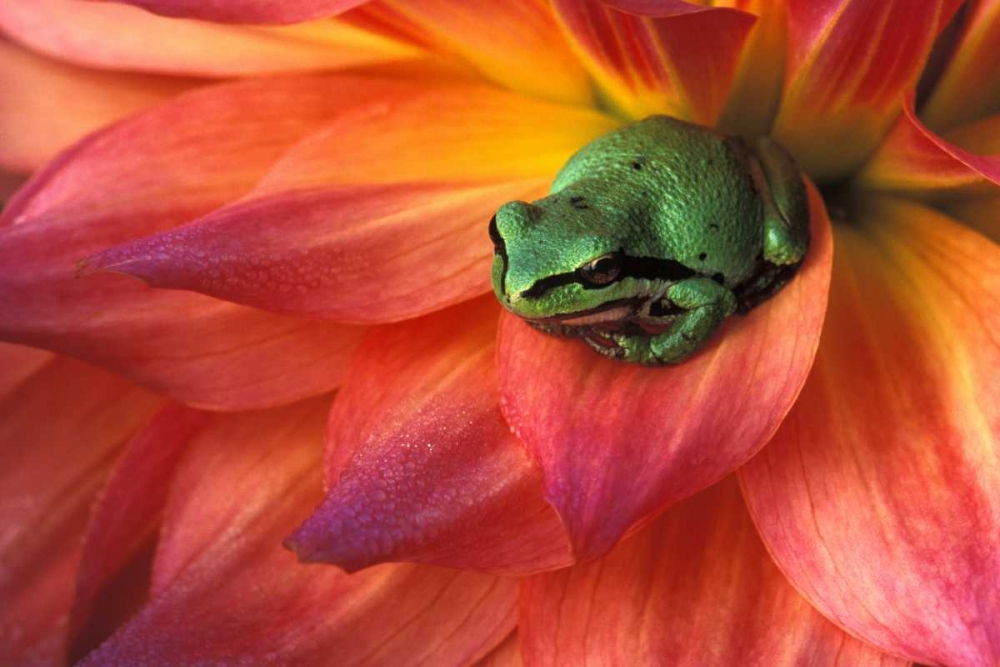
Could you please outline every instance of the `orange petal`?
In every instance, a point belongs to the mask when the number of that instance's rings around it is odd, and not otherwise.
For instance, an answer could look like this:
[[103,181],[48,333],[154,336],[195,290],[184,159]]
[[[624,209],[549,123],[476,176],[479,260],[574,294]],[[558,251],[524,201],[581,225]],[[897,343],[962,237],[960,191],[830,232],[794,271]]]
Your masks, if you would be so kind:
[[[146,417],[156,409],[159,401],[152,395],[106,373],[66,358],[51,358],[38,367],[39,358],[35,351],[1,346],[4,361],[14,362],[2,369],[20,369],[20,381],[0,401],[0,527],[0,653],[5,664],[57,664],[65,661],[68,617],[73,598],[73,582],[81,552],[80,543],[90,507],[120,448]],[[28,378],[23,371],[27,366],[35,369]]]
[[315,400],[276,410],[217,417],[191,442],[173,482],[154,570],[154,597],[147,607],[81,663],[86,666],[152,664],[248,664],[266,660],[276,664],[312,665],[395,664],[467,664],[486,654],[512,631],[517,580],[411,565],[386,565],[350,577],[332,567],[304,566],[279,545],[282,537],[321,499],[322,435],[329,401]]
[[17,172],[28,173],[40,167],[58,152],[93,130],[178,93],[195,84],[188,80],[161,79],[149,76],[99,72],[78,68],[52,61],[0,40],[0,78],[4,82],[0,92],[0,125],[3,129],[3,140],[0,144],[0,167]]
[[451,0],[379,0],[367,4],[344,17],[346,21],[386,35],[397,36],[446,56],[453,56],[471,65],[490,80],[533,97],[588,106],[593,96],[586,73],[558,33],[558,28],[547,0],[505,0],[501,2],[464,3]]
[[892,658],[851,637],[821,616],[797,593],[771,561],[752,524],[734,479],[730,478],[676,506],[635,537],[623,543],[600,561],[527,579],[523,588],[520,629],[526,661],[533,665],[638,665],[661,664],[673,667],[701,667],[705,665],[739,665],[751,667],[838,666],[846,667],[908,665],[908,661]]
[[475,667],[524,667],[524,663],[521,650],[521,645],[517,632],[510,635],[506,640],[484,659],[477,663]]
[[155,291],[118,276],[74,277],[74,263],[103,249],[158,230],[169,229],[243,196],[287,148],[347,105],[403,93],[405,84],[351,77],[306,77],[239,82],[201,89],[87,139],[37,175],[5,210],[0,226],[0,334],[7,339],[55,349],[107,365],[140,382],[188,403],[219,408],[262,407],[329,390],[339,381],[344,364],[361,332],[352,327],[284,318],[187,293]]
[[0,30],[29,47],[59,59],[90,67],[198,76],[226,76],[342,68],[414,57],[419,51],[396,41],[369,33],[338,21],[325,21],[297,26],[277,28],[226,26],[199,21],[163,18],[124,4],[70,0],[32,0],[28,2],[8,2],[0,5]]
[[869,198],[856,213],[854,226],[839,228],[830,310],[815,367],[797,403],[773,441],[740,472],[745,496],[770,553],[801,592],[822,612],[844,628],[887,651],[927,664],[985,666],[1000,662],[1000,495],[1000,393],[996,379],[1000,370],[1000,247],[934,211],[906,201]]
[[868,157],[899,112],[904,92],[915,84],[944,18],[958,5],[952,0],[889,0],[883,3],[860,0],[788,0],[790,14],[789,57],[784,98],[774,129],[775,137],[792,151],[801,165],[814,177],[834,179],[850,172]]
[[921,111],[921,115],[929,126],[941,131],[975,120],[989,114],[1000,111],[1000,78],[996,75],[1000,66],[1000,0],[970,0],[966,7],[958,43],[948,65]]
[[560,514],[580,559],[596,558],[609,550],[627,531],[668,506],[717,481],[749,458],[769,439],[792,404],[807,376],[818,341],[825,309],[832,250],[828,221],[818,194],[810,188],[813,238],[807,260],[792,283],[744,319],[730,322],[705,351],[682,365],[652,369],[605,359],[579,342],[544,335],[510,314],[501,319],[499,346],[501,389],[505,416],[544,470],[546,496]]
[[971,226],[1000,244],[1000,196],[973,198],[959,201],[949,204],[945,210],[953,217]]
[[612,101],[632,118],[641,118],[658,112],[709,125],[715,122],[722,110],[741,56],[743,45],[755,21],[751,14],[728,8],[701,7],[677,0],[554,0],[552,6],[588,69]]
[[915,195],[956,194],[996,194],[996,184],[1000,184],[1000,114],[953,130],[943,138],[927,128],[915,115],[911,94],[904,106],[904,113],[858,177],[860,185],[867,188],[910,193]]
[[141,7],[151,12],[172,17],[188,17],[211,21],[256,24],[277,24],[294,23],[307,20],[335,15],[363,4],[369,0],[282,0],[278,2],[271,0],[226,0],[222,2],[205,2],[205,0],[97,0],[103,2],[121,2]]
[[552,508],[543,500],[541,475],[507,425],[500,411],[494,349],[498,305],[492,297],[404,325],[373,330],[359,349],[329,418],[327,478],[331,487],[322,505],[288,541],[303,560],[332,562],[350,571],[387,561],[406,561],[507,573],[538,571],[568,565],[571,561],[566,535]]

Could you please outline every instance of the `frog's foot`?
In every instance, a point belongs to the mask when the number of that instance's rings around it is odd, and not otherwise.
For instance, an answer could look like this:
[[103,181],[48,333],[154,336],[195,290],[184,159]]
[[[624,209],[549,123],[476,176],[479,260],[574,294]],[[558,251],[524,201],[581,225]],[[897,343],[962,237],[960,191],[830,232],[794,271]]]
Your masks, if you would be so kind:
[[666,296],[674,305],[684,311],[673,318],[673,325],[663,333],[652,335],[637,333],[614,334],[615,351],[611,353],[600,352],[626,361],[648,365],[677,364],[689,358],[706,342],[728,316],[734,313],[737,305],[735,295],[728,289],[716,282],[705,278],[693,278],[675,283],[668,291]]
[[754,177],[765,204],[764,239],[764,257],[769,263],[780,266],[798,264],[803,258],[809,246],[809,206],[807,193],[802,180],[801,173],[791,156],[777,143],[766,137],[758,140],[756,152],[761,171],[755,170]]

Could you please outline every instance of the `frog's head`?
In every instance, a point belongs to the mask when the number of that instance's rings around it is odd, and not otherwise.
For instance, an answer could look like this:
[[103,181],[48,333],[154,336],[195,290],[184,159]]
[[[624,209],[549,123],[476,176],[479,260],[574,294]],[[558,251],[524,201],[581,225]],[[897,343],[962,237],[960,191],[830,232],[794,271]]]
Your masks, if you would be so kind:
[[635,279],[627,275],[629,260],[626,246],[627,230],[609,214],[580,196],[564,191],[532,203],[510,202],[501,207],[490,223],[490,235],[495,247],[492,281],[496,296],[505,307],[518,316],[533,322],[563,322],[571,324],[592,315],[619,308],[629,308],[636,291]]

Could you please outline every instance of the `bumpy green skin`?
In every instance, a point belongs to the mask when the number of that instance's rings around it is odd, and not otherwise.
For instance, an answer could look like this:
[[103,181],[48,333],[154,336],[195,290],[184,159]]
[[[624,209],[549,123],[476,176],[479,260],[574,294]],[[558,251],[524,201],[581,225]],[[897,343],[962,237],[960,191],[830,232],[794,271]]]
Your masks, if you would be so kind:
[[[549,196],[532,203],[510,202],[500,208],[490,227],[496,250],[492,275],[494,291],[505,308],[551,334],[580,337],[606,356],[649,365],[679,363],[694,354],[732,313],[744,313],[774,294],[793,276],[808,249],[809,235],[808,201],[798,168],[784,150],[766,138],[751,149],[742,139],[728,137],[666,116],[654,116],[596,139],[573,156],[557,176]],[[611,254],[619,275],[606,284],[594,284],[581,268],[600,256]]]

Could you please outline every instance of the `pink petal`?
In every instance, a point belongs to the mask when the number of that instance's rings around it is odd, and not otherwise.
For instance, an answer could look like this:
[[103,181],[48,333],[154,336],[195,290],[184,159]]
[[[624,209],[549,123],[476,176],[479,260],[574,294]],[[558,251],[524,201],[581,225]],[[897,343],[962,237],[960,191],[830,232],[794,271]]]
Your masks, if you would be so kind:
[[536,0],[505,0],[501,2],[456,2],[452,0],[375,0],[342,17],[345,21],[374,32],[411,42],[447,58],[456,60],[474,68],[483,77],[531,97],[588,106],[593,104],[593,91],[585,71],[561,35],[549,3]]
[[1000,660],[1000,472],[1000,394],[996,380],[1000,366],[1000,247],[936,212],[913,203],[871,197],[855,215],[854,223],[839,233],[829,316],[814,370],[799,399],[773,441],[739,473],[749,507],[771,554],[800,591],[828,618],[884,650],[930,665],[995,666]]
[[523,589],[519,630],[526,660],[530,665],[669,665],[673,667],[701,667],[706,665],[847,667],[909,665],[908,661],[888,656],[848,635],[820,615],[791,586],[770,559],[754,529],[734,479],[728,479],[673,508],[637,536],[621,544],[600,561],[527,579]]
[[789,0],[790,23],[789,56],[785,92],[773,135],[793,152],[799,162],[812,176],[833,179],[848,174],[868,157],[899,112],[903,93],[915,85],[934,41],[944,22],[957,5],[956,0],[895,0],[874,3],[866,0]]
[[476,664],[476,667],[524,667],[524,662],[522,656],[521,645],[517,632],[510,635],[506,640],[484,659]]
[[563,566],[571,562],[564,531],[551,507],[543,499],[540,473],[509,429],[500,411],[494,355],[495,323],[500,311],[493,298],[482,300],[407,324],[373,330],[358,351],[329,417],[327,478],[331,487],[322,505],[287,541],[303,560],[332,562],[350,571],[387,561],[406,561],[517,574]]
[[90,67],[199,76],[225,76],[342,68],[414,57],[416,49],[335,21],[283,28],[256,28],[222,25],[190,20],[166,19],[124,4],[70,0],[32,0],[28,2],[11,2],[0,4],[0,30],[29,47],[59,59]]
[[1000,64],[1000,3],[995,0],[970,0],[966,5],[962,26],[954,52],[943,74],[936,84],[932,93],[921,109],[921,115],[929,126],[941,131],[972,121],[992,113],[1000,112],[1000,78],[996,75]]
[[579,342],[544,335],[510,314],[501,319],[499,346],[500,381],[505,416],[544,470],[546,496],[563,518],[579,559],[596,558],[609,550],[629,530],[674,503],[717,481],[747,460],[769,439],[796,398],[812,363],[825,310],[832,248],[828,223],[819,195],[811,189],[813,242],[805,263],[792,283],[745,318],[730,322],[705,351],[680,366],[651,369],[603,358]]
[[90,137],[38,174],[5,209],[0,228],[0,337],[54,349],[106,365],[143,384],[192,404],[222,408],[261,407],[325,391],[337,384],[345,362],[361,333],[355,328],[275,316],[186,293],[154,291],[117,275],[76,279],[73,265],[84,257],[136,237],[173,227],[244,195],[285,150],[345,106],[405,91],[405,84],[351,77],[262,79],[203,89]]
[[172,17],[183,17],[222,22],[256,24],[286,24],[335,15],[364,4],[369,0],[282,0],[278,3],[274,0],[95,0],[99,2],[118,2],[138,6],[154,13]]
[[218,417],[190,444],[173,483],[154,573],[154,596],[149,605],[81,664],[88,665],[270,663],[302,665],[405,664],[467,664],[485,654],[511,632],[517,580],[410,565],[386,565],[351,577],[332,567],[302,566],[279,542],[321,497],[321,442],[328,402],[315,400],[276,410]]
[[3,129],[3,140],[0,144],[0,167],[13,171],[27,173],[38,168],[60,151],[91,131],[175,94],[193,85],[193,81],[159,79],[155,77],[90,71],[66,65],[40,57],[0,40],[0,78],[4,82],[0,94],[0,125]]
[[177,406],[171,406],[163,409],[126,447],[99,496],[90,515],[76,577],[76,587],[69,627],[71,644],[84,631],[91,616],[99,594],[155,535],[177,464],[189,441],[207,421],[208,414]]
[[88,262],[87,271],[107,270],[135,275],[158,287],[189,289],[232,301],[279,312],[351,322],[387,322],[418,316],[487,292],[493,249],[485,230],[488,219],[504,201],[543,197],[550,178],[579,146],[614,127],[613,122],[599,114],[541,102],[479,86],[447,87],[397,101],[382,100],[343,116],[290,151],[246,199],[184,227],[106,251]]
[[614,103],[632,117],[639,118],[656,113],[664,113],[710,125],[715,122],[722,110],[740,59],[744,42],[755,21],[752,15],[735,9],[703,7],[676,0],[554,0],[553,7],[588,69]]
[[[67,648],[67,621],[73,599],[73,583],[80,554],[80,541],[91,504],[122,445],[159,403],[155,397],[104,372],[72,360],[56,357],[40,365],[36,351],[1,347],[5,360],[21,379],[0,400],[0,517],[0,650],[5,665],[55,664],[64,661]],[[35,370],[30,376],[24,372],[29,366]]]
[[917,117],[913,108],[913,96],[909,95],[904,107],[904,115],[900,117],[886,139],[858,177],[861,184],[867,188],[923,194],[946,192],[958,190],[978,192],[996,193],[995,185],[1000,183],[1000,114],[953,130],[946,135],[951,141],[932,132]]

